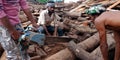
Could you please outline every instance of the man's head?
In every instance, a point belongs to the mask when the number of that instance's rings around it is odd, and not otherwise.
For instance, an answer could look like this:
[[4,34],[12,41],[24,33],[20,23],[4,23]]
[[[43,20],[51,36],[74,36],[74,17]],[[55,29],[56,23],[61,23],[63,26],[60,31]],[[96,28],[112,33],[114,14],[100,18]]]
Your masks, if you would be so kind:
[[47,8],[49,12],[54,12],[55,4],[53,1],[49,1],[46,5]]
[[93,6],[86,10],[85,13],[89,15],[91,19],[92,17],[92,21],[93,20],[102,13],[106,10],[102,5],[95,5],[97,6]]
[[106,9],[101,5],[95,5],[97,6],[93,6],[86,10],[85,13],[90,14],[88,15],[93,15],[94,16],[95,15],[99,15],[105,11]]

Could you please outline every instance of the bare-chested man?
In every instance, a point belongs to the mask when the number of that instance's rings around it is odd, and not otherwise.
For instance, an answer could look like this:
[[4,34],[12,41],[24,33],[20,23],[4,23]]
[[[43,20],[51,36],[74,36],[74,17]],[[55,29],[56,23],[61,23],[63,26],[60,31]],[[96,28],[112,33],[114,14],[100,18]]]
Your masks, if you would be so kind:
[[109,60],[108,55],[108,48],[107,41],[106,38],[107,40],[106,35],[106,29],[110,29],[113,30],[114,34],[114,38],[116,42],[115,52],[115,56],[114,60],[119,60],[120,58],[120,11],[106,11],[104,10],[106,9],[101,6],[95,6],[91,7],[85,12],[91,16],[94,23],[99,33],[100,41],[100,45],[101,51],[103,55],[104,60]]

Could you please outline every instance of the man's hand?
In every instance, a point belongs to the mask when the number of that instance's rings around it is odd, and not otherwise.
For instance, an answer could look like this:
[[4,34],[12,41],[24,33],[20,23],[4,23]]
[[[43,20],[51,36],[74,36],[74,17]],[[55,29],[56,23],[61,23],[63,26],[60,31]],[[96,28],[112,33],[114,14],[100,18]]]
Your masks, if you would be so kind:
[[39,24],[38,26],[37,23],[32,23],[33,27],[38,28],[39,28]]
[[9,33],[11,34],[11,35],[14,40],[18,40],[23,33],[16,30],[13,31]]
[[48,32],[46,32],[48,36],[50,36],[52,35]]

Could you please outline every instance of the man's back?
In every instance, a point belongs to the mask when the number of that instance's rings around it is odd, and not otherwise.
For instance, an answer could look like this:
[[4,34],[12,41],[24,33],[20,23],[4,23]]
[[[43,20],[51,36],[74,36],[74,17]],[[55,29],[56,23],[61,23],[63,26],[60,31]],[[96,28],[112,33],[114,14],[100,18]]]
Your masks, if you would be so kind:
[[[102,24],[101,25],[103,24],[104,26],[110,29],[118,29],[118,27],[120,27],[120,11],[108,11],[103,13],[98,17],[96,18],[95,23],[97,22]],[[119,29],[120,29],[120,28],[119,28]]]

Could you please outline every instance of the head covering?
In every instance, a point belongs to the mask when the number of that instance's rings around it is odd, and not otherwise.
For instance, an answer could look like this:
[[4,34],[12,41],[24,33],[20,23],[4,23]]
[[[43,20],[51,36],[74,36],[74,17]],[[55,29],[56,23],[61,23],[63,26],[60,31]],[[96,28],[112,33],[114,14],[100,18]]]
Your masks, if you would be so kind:
[[96,5],[98,6],[93,6],[86,10],[85,13],[92,15],[99,14],[100,14],[106,10],[102,5]]
[[55,3],[53,1],[49,1],[46,5],[46,7],[55,7]]

